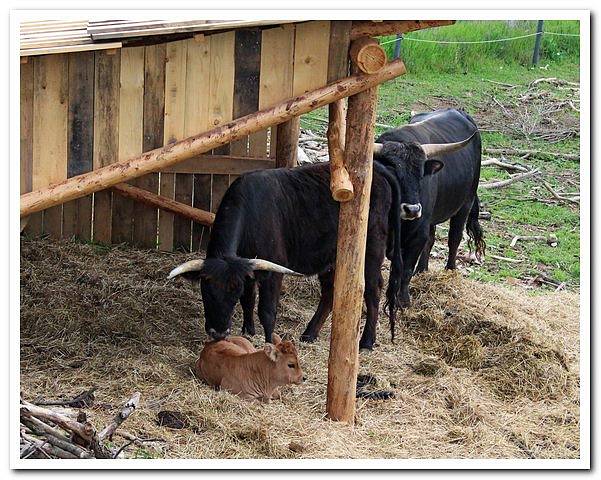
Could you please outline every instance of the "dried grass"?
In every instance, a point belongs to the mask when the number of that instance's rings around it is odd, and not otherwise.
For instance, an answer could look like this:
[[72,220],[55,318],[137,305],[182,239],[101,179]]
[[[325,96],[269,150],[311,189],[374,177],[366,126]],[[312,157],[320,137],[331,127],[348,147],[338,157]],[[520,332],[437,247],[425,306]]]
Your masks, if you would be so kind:
[[[464,279],[458,274],[438,271],[417,276],[413,285],[413,306],[400,316],[396,343],[391,345],[384,317],[378,336],[379,344],[373,353],[361,354],[361,372],[376,376],[379,388],[392,389],[396,398],[385,401],[358,400],[357,424],[354,428],[325,420],[328,344],[328,327],[314,345],[300,345],[299,356],[308,380],[304,385],[284,390],[283,399],[266,405],[247,403],[225,392],[216,392],[196,380],[190,371],[204,339],[200,295],[191,284],[165,281],[169,269],[194,255],[139,251],[123,247],[109,248],[48,240],[22,240],[21,250],[21,389],[26,399],[71,397],[95,385],[97,402],[89,411],[93,422],[103,424],[135,389],[142,393],[141,407],[123,427],[140,437],[166,440],[128,448],[126,456],[178,458],[433,458],[578,458],[579,450],[578,360],[578,294],[565,292],[539,296]],[[312,279],[286,279],[277,331],[298,338],[318,303],[319,283]],[[162,410],[180,411],[189,425],[183,430],[158,426],[157,413]],[[252,339],[257,346],[261,343],[261,334]],[[237,311],[234,325],[242,325]]]

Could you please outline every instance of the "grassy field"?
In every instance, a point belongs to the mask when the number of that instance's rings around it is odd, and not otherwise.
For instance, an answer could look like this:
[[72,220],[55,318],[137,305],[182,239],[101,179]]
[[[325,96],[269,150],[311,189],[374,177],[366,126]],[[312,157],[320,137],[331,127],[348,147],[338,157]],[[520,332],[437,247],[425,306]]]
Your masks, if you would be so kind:
[[[401,55],[409,69],[406,75],[380,86],[376,133],[408,123],[412,110],[419,112],[449,107],[463,109],[475,118],[481,129],[484,148],[512,148],[573,155],[579,154],[579,89],[574,84],[541,82],[531,86],[531,82],[543,78],[555,78],[576,84],[579,80],[578,37],[543,36],[540,67],[529,66],[534,41],[533,37],[497,44],[471,45],[442,45],[404,41]],[[538,154],[525,157],[490,155],[485,153],[484,158],[493,157],[529,168],[539,168],[540,176],[497,189],[480,189],[479,194],[485,211],[491,212],[491,220],[480,220],[486,232],[488,255],[483,265],[464,265],[471,278],[524,284],[529,287],[554,288],[579,288],[579,209],[577,203],[555,200],[543,184],[543,179],[559,192],[579,192],[579,160],[553,155]],[[535,22],[519,22],[511,28],[506,22],[461,22],[452,26],[412,33],[407,36],[427,39],[468,40],[500,38],[531,33],[535,28]],[[509,246],[515,235],[544,236],[555,235],[559,241],[555,248],[541,241],[520,241],[513,247]],[[304,128],[323,133],[324,124],[314,119],[327,117],[327,112],[321,111],[304,116],[302,124]],[[578,22],[545,22],[545,29],[553,32],[578,33]],[[508,173],[495,167],[483,167],[481,182],[510,178]],[[445,258],[447,225],[443,223],[437,232],[436,255]],[[392,50],[393,44],[386,44],[386,49]]]

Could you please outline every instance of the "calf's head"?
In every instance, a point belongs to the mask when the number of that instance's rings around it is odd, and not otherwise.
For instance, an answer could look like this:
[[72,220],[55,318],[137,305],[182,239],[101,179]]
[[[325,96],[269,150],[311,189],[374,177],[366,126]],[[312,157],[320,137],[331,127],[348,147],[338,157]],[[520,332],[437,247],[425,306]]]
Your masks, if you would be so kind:
[[249,259],[237,257],[222,257],[203,260],[193,260],[185,263],[173,269],[167,278],[171,279],[180,275],[189,280],[196,281],[200,280],[205,316],[205,330],[214,340],[220,340],[228,336],[231,332],[232,313],[244,290],[245,281],[253,277],[255,271],[259,270],[296,275],[301,275],[284,267],[268,261],[259,259]]
[[270,364],[271,370],[271,378],[274,383],[278,385],[295,384],[301,384],[304,380],[303,373],[299,363],[296,347],[292,342],[287,340],[283,341],[279,341],[279,337],[274,335],[273,339],[276,344],[271,344],[267,343],[264,348],[265,354],[272,363]]
[[424,144],[402,141],[388,141],[374,144],[374,158],[385,165],[393,168],[400,183],[402,201],[401,206],[401,219],[406,220],[414,220],[420,218],[422,214],[421,195],[422,178],[435,174],[443,168],[444,164],[441,160],[434,158],[463,148],[472,139],[473,135],[460,142],[441,144]]

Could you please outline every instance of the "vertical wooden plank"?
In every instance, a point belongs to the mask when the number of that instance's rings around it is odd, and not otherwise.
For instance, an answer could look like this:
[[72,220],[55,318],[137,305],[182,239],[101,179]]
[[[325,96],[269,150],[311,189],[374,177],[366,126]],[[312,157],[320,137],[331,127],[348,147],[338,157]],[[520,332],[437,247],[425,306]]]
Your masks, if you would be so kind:
[[[119,101],[120,52],[95,51],[95,90],[94,113],[94,132],[93,161],[94,169],[113,163],[118,160]],[[108,191],[101,191],[94,194],[94,212],[93,237],[95,241],[107,244],[111,242],[112,216],[112,193]]]
[[[144,73],[144,47],[134,47],[121,49],[120,77],[119,110],[118,158],[124,159],[136,156],[142,152],[143,140]],[[118,195],[113,195],[112,222],[112,243],[133,242],[134,201]]]
[[[75,52],[68,55],[69,67],[69,107],[68,130],[68,157],[67,174],[69,178],[93,170],[94,82],[94,52]],[[63,204],[63,238],[75,237],[88,242],[91,238],[92,214],[92,194]]]
[[[184,138],[186,89],[186,83],[187,41],[177,41],[166,44],[165,86],[164,144],[168,144]],[[159,250],[172,251],[174,247],[174,214],[159,210]],[[160,173],[160,195],[170,198],[175,198],[175,174]]]
[[[261,31],[257,29],[240,29],[235,31],[235,65],[233,111],[233,118],[236,119],[254,112],[259,109],[259,81],[261,61]],[[263,131],[241,139],[232,143],[231,148],[231,154],[243,156],[265,156],[267,149],[267,132]]]
[[[204,37],[198,39],[188,40],[186,75],[186,85],[185,126],[186,136],[192,135],[210,129],[209,109],[210,81],[210,40]],[[209,211],[211,198],[211,174],[193,174],[193,193],[192,206]],[[191,249],[197,252],[203,244],[206,247],[210,231],[208,227],[192,222],[191,227]],[[176,187],[176,195],[180,190]]]
[[229,175],[213,175],[212,185],[212,189],[211,212],[216,213],[219,207],[222,198],[229,186]]
[[328,83],[330,83],[344,77],[348,76],[348,70],[349,66],[348,55],[350,44],[350,32],[353,21],[341,20],[334,20],[330,22],[330,34],[328,60]]
[[[165,71],[165,44],[144,46],[144,75],[143,122],[143,151],[148,151],[163,146]],[[153,249],[157,248],[157,224],[158,214],[157,209],[137,202],[134,207],[133,244],[139,247]],[[133,185],[143,188],[153,193],[158,193],[159,184],[157,172],[139,178],[132,182]]]
[[[33,129],[34,107],[34,58],[25,63],[20,64],[20,194],[32,191],[33,155]],[[28,236],[38,236],[42,234],[43,212],[38,212],[29,216],[28,223],[24,231]]]
[[[66,54],[38,56],[34,61],[34,103],[35,107],[33,125],[33,163],[32,186],[33,190],[67,179],[68,87],[68,60]],[[44,233],[56,237],[60,237],[62,228],[62,205],[47,209],[44,213],[44,221],[43,225]]]
[[[193,206],[210,212],[211,208],[212,175],[208,174],[194,174],[194,193]],[[207,246],[210,235],[210,228],[201,226],[201,225],[195,223],[193,226],[192,237],[192,250],[197,251],[201,249],[205,250]]]
[[[292,94],[299,95],[324,85],[327,83],[328,65],[328,55],[330,39],[330,21],[312,21],[296,25],[295,37],[294,66]],[[300,119],[296,118],[278,126],[276,145],[276,166],[292,167],[296,165],[297,161],[298,138],[300,133]]]
[[[259,98],[259,109],[267,108],[284,99],[292,96],[294,64],[295,27],[292,23],[278,27],[262,30],[260,87]],[[274,160],[276,156],[277,126],[271,128],[269,155]]]
[[[210,36],[210,54],[211,62],[210,73],[209,118],[211,126],[214,127],[232,120],[233,112],[233,105],[235,62],[235,31],[231,31]],[[212,211],[216,211],[229,182],[228,175],[213,175],[212,181],[211,204]],[[230,145],[214,150],[215,154],[230,154]]]

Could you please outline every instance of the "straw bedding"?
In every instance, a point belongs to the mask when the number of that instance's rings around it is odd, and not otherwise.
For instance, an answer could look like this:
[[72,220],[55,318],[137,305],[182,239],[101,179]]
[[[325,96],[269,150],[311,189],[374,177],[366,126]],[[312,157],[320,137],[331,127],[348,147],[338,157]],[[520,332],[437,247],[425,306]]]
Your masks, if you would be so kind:
[[[181,280],[166,281],[170,268],[196,255],[142,251],[124,247],[104,247],[80,243],[22,239],[21,248],[21,392],[27,400],[67,398],[96,385],[96,404],[88,409],[88,416],[100,427],[134,391],[142,392],[141,406],[122,428],[139,437],[161,440],[128,447],[124,456],[170,458],[443,458],[579,458],[579,295],[572,292],[533,295],[522,290],[475,282],[439,268],[415,278],[412,285],[413,305],[399,316],[395,344],[391,343],[385,316],[381,317],[377,348],[371,353],[362,353],[360,371],[378,379],[374,388],[392,390],[396,398],[383,401],[357,399],[357,422],[354,428],[326,420],[325,413],[329,325],[315,344],[299,344],[300,361],[308,380],[302,385],[284,389],[282,400],[263,405],[245,402],[226,392],[214,391],[194,378],[191,369],[205,339],[200,295],[196,287]],[[297,338],[314,312],[320,294],[316,278],[289,278],[285,280],[276,332]],[[158,423],[159,411],[178,412],[182,428],[168,428]],[[236,331],[242,326],[239,310],[233,319]],[[251,339],[259,347],[262,334]],[[116,444],[126,442],[115,436]]]

